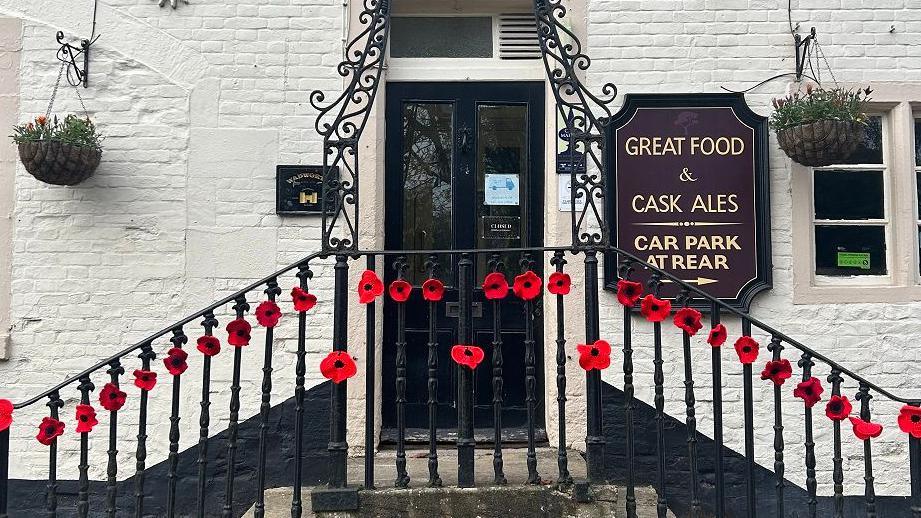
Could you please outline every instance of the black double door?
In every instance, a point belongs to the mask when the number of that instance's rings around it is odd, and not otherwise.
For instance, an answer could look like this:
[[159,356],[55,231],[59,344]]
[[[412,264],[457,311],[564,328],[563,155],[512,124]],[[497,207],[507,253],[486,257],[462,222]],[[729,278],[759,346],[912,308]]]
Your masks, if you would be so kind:
[[[385,241],[388,250],[472,250],[542,246],[543,226],[544,84],[523,82],[468,82],[464,83],[388,83],[386,93],[386,164]],[[457,366],[450,357],[450,349],[457,344],[456,292],[458,255],[439,254],[437,276],[447,287],[445,298],[437,307],[436,330],[438,346],[438,426],[443,439],[455,430],[457,422],[456,395]],[[406,423],[409,439],[428,437],[428,372],[429,308],[417,288],[406,307],[407,374],[406,397]],[[519,437],[526,426],[524,343],[526,318],[522,302],[511,295],[498,306],[501,313],[504,366],[503,425],[511,438]],[[471,255],[474,265],[473,343],[485,351],[485,360],[474,373],[475,428],[484,429],[493,427],[492,341],[493,303],[486,300],[480,287],[489,269],[490,254]],[[387,299],[384,307],[383,371],[383,440],[389,439],[396,424],[395,397],[395,357],[397,325],[395,303]],[[543,426],[543,351],[539,302],[534,317],[537,356],[539,428]],[[427,279],[426,254],[407,256],[406,278],[418,287]],[[501,253],[509,284],[520,271],[521,253]],[[386,283],[394,279],[391,257],[386,265]],[[542,258],[535,255],[534,269],[540,273]]]

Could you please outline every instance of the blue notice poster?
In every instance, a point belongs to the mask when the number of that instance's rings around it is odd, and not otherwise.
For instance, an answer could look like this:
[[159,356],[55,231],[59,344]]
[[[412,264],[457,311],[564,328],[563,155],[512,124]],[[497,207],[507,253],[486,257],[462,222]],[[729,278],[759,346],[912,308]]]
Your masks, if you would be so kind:
[[519,175],[515,174],[485,174],[485,197],[484,204],[490,206],[518,206],[520,197],[520,182]]

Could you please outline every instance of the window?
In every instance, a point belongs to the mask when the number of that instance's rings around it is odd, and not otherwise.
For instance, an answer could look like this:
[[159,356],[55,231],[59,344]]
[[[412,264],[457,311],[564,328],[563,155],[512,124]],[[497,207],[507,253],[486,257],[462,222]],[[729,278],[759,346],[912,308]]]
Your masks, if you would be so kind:
[[442,16],[438,17],[420,16],[418,17],[392,17],[391,22],[391,43],[390,56],[396,58],[493,58],[493,19],[489,17],[463,16]]
[[857,276],[884,276],[888,274],[887,246],[889,229],[886,199],[886,179],[889,173],[887,165],[888,153],[884,147],[883,116],[874,116],[869,121],[863,142],[844,163],[813,170],[813,224],[815,271],[816,276],[846,277]]
[[914,121],[914,158],[916,189],[916,199],[918,209],[916,213],[916,221],[918,225],[918,237],[919,251],[918,255],[919,267],[919,272],[921,272],[921,116],[916,115]]

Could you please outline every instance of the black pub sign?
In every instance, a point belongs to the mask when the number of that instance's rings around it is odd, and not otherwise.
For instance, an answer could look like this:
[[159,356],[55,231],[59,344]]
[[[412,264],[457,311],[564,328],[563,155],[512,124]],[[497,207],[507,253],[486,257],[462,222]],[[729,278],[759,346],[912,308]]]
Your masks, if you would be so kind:
[[306,165],[278,165],[276,169],[276,213],[286,215],[309,214],[322,214],[322,201],[323,167]]
[[[738,308],[747,310],[756,293],[771,288],[770,206],[767,120],[750,109],[741,94],[651,94],[626,96],[623,108],[613,117],[608,127],[606,151],[613,177],[606,180],[606,217],[611,231],[610,242],[616,247],[668,272]],[[605,288],[616,290],[618,259],[612,252],[605,260]],[[662,296],[673,299],[680,289],[671,282],[662,287]],[[644,282],[649,279],[650,271],[637,268],[632,279]],[[697,299],[695,306],[706,309],[710,305]]]

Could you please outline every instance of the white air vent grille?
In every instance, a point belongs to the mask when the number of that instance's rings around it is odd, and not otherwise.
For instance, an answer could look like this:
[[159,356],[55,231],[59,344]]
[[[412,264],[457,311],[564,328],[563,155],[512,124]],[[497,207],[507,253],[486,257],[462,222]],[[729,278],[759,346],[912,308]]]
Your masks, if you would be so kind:
[[541,59],[540,44],[537,36],[535,18],[533,13],[513,13],[500,15],[499,28],[500,59],[526,60]]

